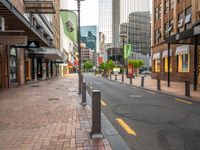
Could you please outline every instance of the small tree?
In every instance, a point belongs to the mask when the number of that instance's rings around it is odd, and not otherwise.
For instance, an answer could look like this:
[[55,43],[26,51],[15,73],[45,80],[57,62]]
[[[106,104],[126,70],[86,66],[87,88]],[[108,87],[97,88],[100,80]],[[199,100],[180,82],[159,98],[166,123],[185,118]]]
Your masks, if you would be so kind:
[[144,65],[144,61],[142,60],[129,60],[128,63],[129,65],[130,63],[136,72],[136,76],[137,74],[137,69],[138,69]]
[[114,69],[116,65],[115,64],[112,60],[110,60],[105,64],[107,64],[108,70],[108,74],[110,75],[113,69],[113,67]]
[[88,61],[84,62],[83,66],[84,70],[88,71],[89,70],[93,68],[93,63],[91,61],[87,60]]

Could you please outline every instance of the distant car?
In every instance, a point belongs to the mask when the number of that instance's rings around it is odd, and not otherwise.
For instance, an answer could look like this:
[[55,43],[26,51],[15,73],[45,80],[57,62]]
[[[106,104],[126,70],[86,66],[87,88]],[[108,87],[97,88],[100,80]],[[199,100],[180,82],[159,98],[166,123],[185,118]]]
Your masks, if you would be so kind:
[[151,71],[147,70],[143,71],[142,70],[141,74],[146,75],[150,75],[151,73]]

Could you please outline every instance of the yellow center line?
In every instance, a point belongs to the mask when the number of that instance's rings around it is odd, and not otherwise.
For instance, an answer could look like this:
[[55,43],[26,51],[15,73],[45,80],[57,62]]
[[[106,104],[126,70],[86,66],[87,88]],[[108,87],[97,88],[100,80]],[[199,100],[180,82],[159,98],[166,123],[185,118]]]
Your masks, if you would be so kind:
[[123,128],[128,134],[136,136],[136,132],[129,127],[128,124],[125,123],[122,119],[118,118],[116,120],[119,124],[119,125],[123,127]]
[[101,101],[101,105],[103,106],[107,106],[107,105],[102,99]]
[[176,98],[175,100],[181,102],[188,104],[192,105],[191,104],[193,103],[185,100],[184,100]]

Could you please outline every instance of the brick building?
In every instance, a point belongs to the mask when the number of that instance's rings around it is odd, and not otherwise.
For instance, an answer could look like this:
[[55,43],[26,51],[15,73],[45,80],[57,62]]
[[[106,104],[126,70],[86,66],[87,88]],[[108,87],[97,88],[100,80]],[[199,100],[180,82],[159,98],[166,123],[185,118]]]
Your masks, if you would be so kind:
[[200,18],[200,0],[154,0],[153,2],[152,35],[152,73],[153,71],[152,77],[155,78],[159,75],[161,79],[171,81],[182,81],[189,80],[195,84],[200,84],[200,59],[198,57],[200,58],[199,47],[200,42],[199,41],[200,28],[199,24]]
[[49,0],[43,1],[31,0],[33,1],[25,0],[0,0],[0,89],[6,88],[17,85],[22,85],[30,81],[36,81],[39,79],[47,79],[58,75],[58,66],[55,62],[59,59],[62,60],[62,53],[59,51],[60,47],[60,19],[59,14],[60,4],[59,0]]

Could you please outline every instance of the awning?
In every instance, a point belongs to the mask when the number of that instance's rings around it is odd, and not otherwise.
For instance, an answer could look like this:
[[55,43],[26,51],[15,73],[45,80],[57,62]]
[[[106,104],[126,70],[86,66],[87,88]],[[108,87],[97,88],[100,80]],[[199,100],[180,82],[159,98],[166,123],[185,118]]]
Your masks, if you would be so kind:
[[176,48],[176,50],[175,55],[179,55],[188,54],[189,52],[189,45],[183,45]]
[[[162,58],[164,58],[168,57],[168,50],[164,50],[166,51],[163,51],[162,56]],[[170,49],[170,56],[172,56],[172,49]]]
[[44,54],[44,58],[46,58],[50,60],[62,60],[63,59],[63,55],[62,52],[57,49],[53,48],[50,48],[42,47],[40,48],[34,48],[34,51],[38,54]]
[[160,59],[160,51],[159,53],[155,53],[153,56],[153,60]]

